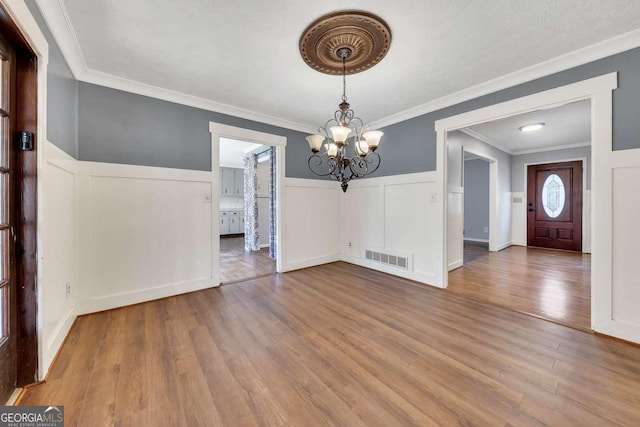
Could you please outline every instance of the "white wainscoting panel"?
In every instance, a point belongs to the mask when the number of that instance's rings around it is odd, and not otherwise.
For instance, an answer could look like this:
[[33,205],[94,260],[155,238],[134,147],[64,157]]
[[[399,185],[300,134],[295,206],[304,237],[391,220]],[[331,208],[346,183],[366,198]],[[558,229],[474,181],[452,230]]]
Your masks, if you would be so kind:
[[512,245],[512,227],[511,222],[512,214],[511,210],[512,206],[512,192],[499,192],[496,198],[496,204],[497,220],[495,226],[498,227],[498,244],[495,250],[499,251]]
[[364,180],[360,186],[351,184],[346,194],[340,196],[341,202],[341,220],[340,245],[343,255],[358,258],[365,259],[365,251],[384,247],[384,187],[379,185],[366,186],[368,180]]
[[[640,342],[640,260],[638,256],[638,242],[640,242],[640,229],[638,225],[638,212],[640,212],[640,192],[638,192],[638,183],[640,183],[640,165],[633,167],[623,167],[613,169],[613,272],[612,299],[612,320],[634,327],[637,335],[634,341]],[[634,337],[624,337],[629,340]]]
[[513,192],[511,195],[511,222],[512,228],[511,232],[513,245],[527,246],[527,213],[525,196],[525,192]]
[[[42,275],[39,288],[41,295],[38,308],[41,319],[40,342],[42,358],[40,373],[45,374],[76,317],[75,310],[78,292],[79,291],[75,273],[77,264],[76,227],[76,183],[77,161],[54,145],[47,141],[44,147],[44,166],[41,179],[43,188],[42,210],[43,214],[42,229],[42,246],[39,251]],[[67,295],[67,285],[71,291]]]
[[[343,237],[340,245],[343,260],[358,265],[440,287],[442,283],[440,275],[442,256],[442,248],[433,241],[440,241],[433,237],[443,234],[436,226],[436,218],[439,206],[436,201],[437,186],[434,177],[434,172],[419,173],[366,179],[351,182],[347,193],[341,197],[341,223],[340,233]],[[412,254],[411,269],[407,270],[365,259],[365,249]]]
[[335,181],[331,181],[291,178],[285,178],[285,212],[283,256],[283,272],[309,267],[340,260],[340,253],[338,243],[338,237],[340,228],[338,214],[340,210],[339,193],[341,189]]
[[81,276],[86,295],[79,312],[87,313],[136,303],[218,285],[217,272],[212,271],[213,250],[212,233],[212,222],[215,216],[212,209],[212,174],[207,172],[189,171],[149,167],[81,162],[83,184],[80,191],[82,223]]

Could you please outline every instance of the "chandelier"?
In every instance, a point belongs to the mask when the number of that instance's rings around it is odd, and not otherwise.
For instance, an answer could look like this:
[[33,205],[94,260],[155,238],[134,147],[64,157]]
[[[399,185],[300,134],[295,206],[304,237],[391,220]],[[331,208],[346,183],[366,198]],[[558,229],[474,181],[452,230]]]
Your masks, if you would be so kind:
[[313,154],[308,159],[308,168],[317,176],[328,176],[340,182],[342,190],[346,192],[349,182],[353,179],[360,178],[375,172],[381,164],[381,156],[376,152],[384,132],[370,129],[351,109],[346,97],[346,75],[366,70],[379,62],[385,55],[389,47],[391,35],[388,25],[377,16],[362,11],[344,11],[323,16],[310,25],[301,37],[300,48],[303,59],[315,70],[329,74],[342,74],[343,86],[342,99],[333,117],[318,129],[318,133],[305,137]]

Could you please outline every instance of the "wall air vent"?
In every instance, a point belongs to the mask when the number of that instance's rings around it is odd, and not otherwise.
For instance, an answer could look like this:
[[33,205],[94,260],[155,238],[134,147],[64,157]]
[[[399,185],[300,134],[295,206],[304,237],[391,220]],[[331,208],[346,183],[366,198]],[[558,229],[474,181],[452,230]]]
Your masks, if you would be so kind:
[[365,255],[366,259],[376,262],[403,269],[410,270],[410,263],[411,255],[407,254],[389,253],[391,251],[385,250],[366,250]]

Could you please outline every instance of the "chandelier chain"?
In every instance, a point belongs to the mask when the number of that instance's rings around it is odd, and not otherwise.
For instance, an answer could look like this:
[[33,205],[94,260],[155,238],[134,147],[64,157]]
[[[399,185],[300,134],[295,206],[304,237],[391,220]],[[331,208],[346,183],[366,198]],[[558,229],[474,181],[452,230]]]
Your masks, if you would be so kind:
[[346,54],[344,53],[342,54],[343,72],[343,90],[342,101],[346,102],[347,101],[346,90]]

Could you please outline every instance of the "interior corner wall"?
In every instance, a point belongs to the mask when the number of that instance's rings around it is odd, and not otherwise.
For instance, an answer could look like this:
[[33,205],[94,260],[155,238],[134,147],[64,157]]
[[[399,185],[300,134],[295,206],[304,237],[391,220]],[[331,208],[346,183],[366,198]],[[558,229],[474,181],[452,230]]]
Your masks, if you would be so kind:
[[489,228],[489,163],[481,159],[475,159],[464,161],[464,240],[489,241],[489,232],[484,230]]
[[455,131],[448,134],[447,138],[449,147],[459,147],[470,150],[474,153],[487,156],[496,160],[498,164],[497,179],[496,210],[497,222],[497,250],[507,247],[512,244],[511,231],[511,194],[512,156],[507,153],[459,131]]

